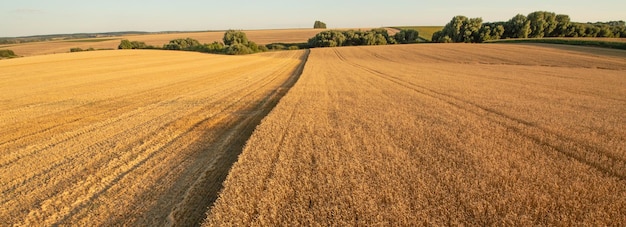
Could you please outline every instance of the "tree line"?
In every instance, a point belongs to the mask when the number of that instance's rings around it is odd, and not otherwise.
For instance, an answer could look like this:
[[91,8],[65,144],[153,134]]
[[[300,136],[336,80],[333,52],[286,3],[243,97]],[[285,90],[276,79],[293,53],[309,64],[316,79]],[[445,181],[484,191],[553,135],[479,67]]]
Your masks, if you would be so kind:
[[249,54],[268,51],[267,46],[257,45],[255,42],[248,40],[247,36],[243,31],[229,30],[225,32],[222,40],[223,43],[217,41],[209,44],[203,44],[196,40],[191,38],[177,39],[172,40],[161,48],[147,45],[143,42],[136,41],[122,40],[117,49],[157,49],[172,50],[193,51],[207,53],[223,54],[236,55]]
[[519,14],[505,22],[491,22],[483,23],[482,18],[470,18],[463,16],[455,16],[442,30],[433,34],[432,42],[454,42],[479,43],[491,40],[515,38],[532,38],[555,37],[616,37],[626,38],[626,23],[622,21],[599,22],[593,23],[583,23],[571,22],[570,16],[563,14],[556,14],[552,12],[540,11],[536,11],[526,15]]
[[208,44],[202,44],[197,40],[190,38],[172,40],[162,47],[158,47],[147,45],[143,42],[136,41],[122,40],[117,49],[158,49],[171,50],[194,51],[206,53],[237,55],[249,54],[274,50],[293,50],[320,47],[352,46],[369,45],[406,44],[419,42],[419,32],[414,29],[403,29],[393,35],[389,35],[388,31],[384,27],[367,31],[353,30],[342,31],[332,30],[322,31],[310,39],[305,43],[275,43],[264,45],[259,45],[254,42],[249,40],[244,32],[232,30],[225,32],[222,42],[215,42]]
[[353,30],[342,31],[330,30],[321,32],[308,40],[308,44],[309,48],[320,47],[357,46],[366,45],[377,45],[400,44],[417,43],[419,40],[419,32],[414,29],[403,29],[394,35],[390,35],[386,29],[382,28],[378,28],[367,31]]

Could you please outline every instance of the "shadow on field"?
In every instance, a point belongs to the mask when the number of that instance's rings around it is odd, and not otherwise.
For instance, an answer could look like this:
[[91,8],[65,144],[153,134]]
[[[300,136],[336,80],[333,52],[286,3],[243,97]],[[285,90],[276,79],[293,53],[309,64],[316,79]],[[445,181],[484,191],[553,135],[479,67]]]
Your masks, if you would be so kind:
[[[204,220],[208,211],[216,200],[220,191],[223,187],[223,182],[226,178],[232,166],[237,160],[244,148],[247,141],[265,116],[267,116],[280,100],[299,79],[307,62],[310,51],[306,50],[305,54],[301,58],[301,63],[293,72],[291,76],[279,87],[251,108],[242,113],[236,113],[236,119],[223,126],[224,130],[213,142],[205,148],[209,154],[222,154],[210,163],[203,163],[204,169],[202,174],[185,194],[185,198],[174,208],[167,219],[169,226],[199,226]],[[198,141],[201,143],[207,141]]]
[[587,55],[591,54],[592,55],[623,58],[626,59],[626,50],[606,48],[601,47],[581,46],[571,45],[559,44],[537,43],[515,43],[515,45],[525,45],[538,46],[556,49],[561,50],[576,52]]

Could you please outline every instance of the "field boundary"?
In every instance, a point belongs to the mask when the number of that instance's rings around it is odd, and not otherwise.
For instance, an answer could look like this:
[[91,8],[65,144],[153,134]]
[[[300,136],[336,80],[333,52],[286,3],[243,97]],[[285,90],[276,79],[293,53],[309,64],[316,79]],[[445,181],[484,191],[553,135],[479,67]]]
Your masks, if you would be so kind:
[[626,43],[619,42],[615,42],[599,40],[590,40],[570,39],[548,38],[543,38],[539,39],[513,39],[493,40],[484,43],[530,43],[553,44],[570,45],[581,46],[598,47],[616,49],[626,50]]
[[[244,148],[246,143],[262,120],[268,115],[300,78],[309,56],[311,50],[306,50],[302,56],[300,64],[286,81],[256,104],[247,114],[241,114],[234,125],[228,126],[229,130],[222,135],[216,140],[221,142],[211,146],[211,149],[225,150],[222,156],[213,160],[211,163],[207,163],[207,168],[198,178],[185,194],[184,198],[172,211],[168,217],[168,225],[173,226],[196,226],[201,224],[206,217],[223,188],[223,183],[229,173],[232,166],[237,160]],[[219,185],[214,183],[219,181]]]

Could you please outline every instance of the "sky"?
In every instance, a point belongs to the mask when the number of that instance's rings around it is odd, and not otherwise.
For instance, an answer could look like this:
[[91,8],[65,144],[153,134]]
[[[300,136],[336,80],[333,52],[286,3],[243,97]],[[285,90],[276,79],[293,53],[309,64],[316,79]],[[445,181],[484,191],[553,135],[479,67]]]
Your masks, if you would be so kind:
[[254,29],[312,28],[314,21],[319,20],[325,22],[329,28],[367,28],[389,26],[412,26],[445,25],[453,16],[482,17],[484,22],[505,21],[518,14],[527,14],[534,11],[546,11],[569,15],[574,22],[588,22],[626,20],[626,0],[530,0],[522,1],[492,0],[476,1],[456,0],[424,1],[406,0],[346,0],[342,1],[320,0],[297,1],[293,0],[267,0],[263,1],[241,0],[221,0],[217,1],[201,0],[17,0],[4,0],[0,5],[0,37],[11,37],[52,34],[87,33],[126,31],[195,31],[237,29],[247,30]]

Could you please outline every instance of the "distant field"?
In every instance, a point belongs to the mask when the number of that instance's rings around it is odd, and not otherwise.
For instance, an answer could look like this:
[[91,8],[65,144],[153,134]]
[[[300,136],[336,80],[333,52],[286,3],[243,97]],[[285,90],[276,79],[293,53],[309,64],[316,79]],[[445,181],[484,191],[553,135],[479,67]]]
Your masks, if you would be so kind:
[[118,38],[114,38],[106,39],[98,38],[94,38],[92,39],[86,39],[68,40],[64,41],[67,42],[85,42],[89,43],[98,42],[102,42],[107,41],[116,40],[118,41],[122,39]]
[[[189,37],[198,40],[202,43],[209,43],[222,40],[224,31],[217,31],[215,32],[202,32],[180,33],[156,34],[140,35],[124,36],[117,38],[110,38],[104,39],[100,38],[73,40],[38,42],[2,46],[2,48],[13,50],[17,56],[30,56],[69,52],[70,48],[79,48],[86,49],[90,48],[99,49],[104,49],[117,48],[121,39],[128,39],[132,41],[142,41],[149,45],[160,46],[167,43],[171,40],[179,38],[185,38]],[[324,30],[316,29],[287,29],[283,30],[258,30],[244,31],[247,35],[249,39],[259,44],[280,43],[297,43],[306,42],[312,37]]]
[[206,220],[207,226],[555,226],[626,226],[626,64],[626,52],[619,50],[556,45],[508,44],[421,44],[414,45],[312,49],[309,60],[299,81],[257,128],[224,183],[225,187]]
[[165,225],[192,226],[201,222],[207,207],[216,198],[222,182],[252,130],[296,80],[306,56],[307,51],[285,51],[242,56],[212,55],[186,52],[151,50],[115,50],[28,57],[0,61],[0,158],[0,226],[161,226]]
[[419,36],[426,41],[431,41],[432,37],[432,36],[434,33],[443,29],[443,26],[402,26],[398,27],[394,27],[394,28],[403,29],[415,29],[419,32]]
[[487,42],[494,43],[534,43],[557,44],[573,45],[582,46],[588,46],[610,48],[626,50],[626,38],[540,38],[538,39],[512,39],[492,40]]

